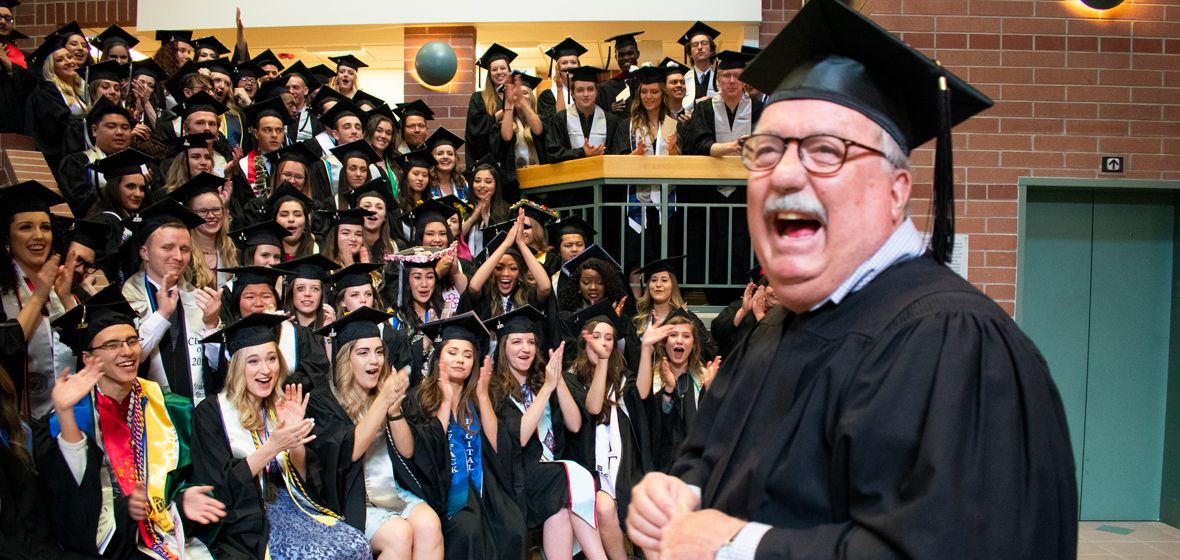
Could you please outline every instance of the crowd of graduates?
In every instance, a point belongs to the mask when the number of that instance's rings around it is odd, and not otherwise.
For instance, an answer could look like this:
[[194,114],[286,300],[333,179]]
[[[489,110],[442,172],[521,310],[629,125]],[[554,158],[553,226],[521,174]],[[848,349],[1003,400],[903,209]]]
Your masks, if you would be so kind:
[[[548,50],[556,69],[546,90],[537,77],[510,69],[516,53],[495,44],[478,60],[487,85],[473,94],[463,135],[429,125],[434,113],[421,99],[390,105],[360,89],[362,61],[351,55],[333,58],[336,69],[283,64],[271,51],[249,58],[240,22],[237,49],[182,31],[160,31],[155,57],[130,61],[137,39],[116,25],[89,39],[75,23],[61,28],[27,56],[14,46],[13,0],[0,0],[0,129],[31,134],[57,177],[58,193],[32,181],[2,188],[0,234],[9,264],[0,268],[0,472],[0,549],[20,557],[193,558],[522,558],[535,545],[549,558],[625,559],[632,551],[623,531],[631,487],[647,472],[668,470],[699,402],[729,349],[777,302],[756,270],[742,295],[706,327],[681,295],[685,256],[626,264],[598,243],[595,225],[519,196],[516,168],[608,153],[733,155],[757,119],[762,104],[736,78],[750,53],[716,52],[716,30],[698,22],[680,40],[695,64],[640,65],[635,33],[613,37],[621,72],[599,83],[603,70],[578,65],[585,48],[570,38]],[[653,191],[634,186],[628,196],[650,206]],[[628,216],[637,232],[659,216]],[[64,203],[73,217],[50,212]]]

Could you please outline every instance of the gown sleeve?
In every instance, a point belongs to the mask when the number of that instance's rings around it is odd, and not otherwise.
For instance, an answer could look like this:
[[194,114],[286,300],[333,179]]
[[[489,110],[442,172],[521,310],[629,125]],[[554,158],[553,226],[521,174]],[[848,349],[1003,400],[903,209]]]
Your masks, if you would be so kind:
[[689,311],[689,315],[694,326],[695,335],[701,351],[701,356],[703,361],[708,362],[718,355],[718,344],[714,339],[709,329],[706,328],[702,320],[696,314]]
[[755,321],[751,313],[746,315],[739,326],[734,326],[733,320],[737,312],[741,307],[741,299],[725,307],[711,322],[711,333],[718,346],[718,351],[723,357],[728,355],[742,334],[751,329]]
[[437,419],[422,409],[419,398],[419,387],[415,387],[407,396],[402,409],[414,439],[414,452],[408,463],[418,472],[422,474],[422,487],[425,495],[420,496],[434,509],[441,519],[446,519],[447,507],[447,499],[450,482],[449,442],[445,430]]
[[716,141],[713,121],[714,117],[714,112],[710,103],[702,103],[697,105],[689,122],[680,124],[678,128],[678,134],[680,138],[681,152],[686,155],[710,155],[710,149],[712,145]]
[[547,136],[545,144],[546,162],[555,163],[584,157],[584,152],[582,146],[568,147],[569,139],[569,133],[565,118],[565,113],[552,115],[544,125],[545,132]]
[[330,386],[331,365],[322,341],[318,340],[309,328],[299,325],[295,325],[299,358],[298,369],[301,374],[299,382],[304,383],[304,392],[313,391],[318,392],[329,391]]
[[307,415],[316,421],[312,432],[317,438],[307,444],[308,449],[313,451],[318,461],[319,469],[308,469],[308,488],[325,507],[344,517],[344,521],[364,533],[366,499],[363,461],[352,461],[355,426],[339,405],[331,390],[313,391],[309,401]]
[[615,124],[607,140],[607,144],[605,153],[608,155],[625,155],[629,154],[631,150],[630,145],[629,127],[626,120],[621,118],[612,119],[608,116],[608,124],[613,120]]
[[464,136],[467,152],[467,160],[473,162],[477,161],[489,152],[489,136],[493,131],[497,122],[494,116],[489,111],[484,102],[481,91],[476,91],[471,94],[468,108]]
[[537,115],[543,119],[547,118],[556,113],[556,99],[552,91],[548,89],[546,89],[537,96]]
[[89,160],[84,152],[76,152],[63,157],[57,173],[61,194],[66,198],[72,212],[76,216],[85,216],[90,207],[94,204],[98,193],[96,186],[90,184],[91,175],[87,167]]
[[225,505],[227,514],[218,525],[208,527],[213,533],[207,543],[219,558],[226,556],[247,558],[262,556],[267,544],[267,521],[262,506],[263,500],[258,483],[254,479],[246,460],[234,457],[229,445],[219,407],[220,395],[211,395],[200,403],[193,411],[193,438],[191,447],[194,483],[213,486],[213,496]]

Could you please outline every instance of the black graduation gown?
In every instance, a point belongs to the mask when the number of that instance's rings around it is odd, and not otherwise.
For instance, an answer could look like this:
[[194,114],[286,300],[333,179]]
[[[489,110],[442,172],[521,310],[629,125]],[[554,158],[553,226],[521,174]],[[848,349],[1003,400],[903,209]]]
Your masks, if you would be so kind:
[[471,94],[467,111],[464,135],[464,140],[466,151],[466,161],[474,163],[490,152],[490,136],[494,133],[498,134],[499,128],[494,112],[500,109],[499,101],[496,107],[490,109],[486,106],[482,96],[482,91],[477,90]]
[[88,168],[90,161],[85,151],[67,154],[63,157],[57,172],[57,178],[59,182],[59,190],[68,203],[74,216],[85,216],[98,197],[98,192],[96,172]]
[[[490,152],[499,166],[504,185],[500,188],[501,196],[506,203],[512,204],[520,199],[520,191],[515,150],[517,141],[515,137],[507,141],[503,140],[500,135],[500,130],[497,125],[489,134]],[[547,118],[539,114],[542,124],[542,133],[538,135],[533,135],[534,150],[536,151],[539,164],[552,163],[548,158],[547,145],[551,140],[548,134]]]
[[321,338],[313,334],[310,328],[297,324],[293,325],[296,338],[296,345],[298,362],[286,381],[286,384],[301,383],[305,393],[314,389],[327,391],[330,386],[331,371],[331,364]]
[[26,362],[28,345],[22,328],[16,318],[8,318],[4,309],[0,305],[0,364],[13,382],[16,395],[23,395],[25,390],[25,380],[23,374]]
[[[677,128],[680,150],[683,155],[710,155],[710,146],[716,142],[715,112],[711,102],[696,103],[691,119],[686,123],[680,123]],[[757,124],[764,106],[760,100],[751,98],[751,125],[753,129]]]
[[[537,112],[540,118],[545,119],[556,113],[556,98],[552,90],[546,89],[537,94]],[[568,106],[572,102],[566,102]]]
[[15,560],[42,560],[46,558],[82,558],[72,552],[63,551],[55,541],[46,508],[45,497],[33,470],[10,448],[0,444],[0,557]]
[[520,446],[508,444],[509,436],[501,421],[495,428],[484,426],[482,430],[497,429],[498,454],[482,435],[483,487],[482,497],[471,485],[468,495],[468,504],[451,518],[447,518],[447,500],[451,481],[450,450],[447,431],[435,417],[424,412],[418,402],[418,387],[407,395],[403,409],[414,437],[414,452],[411,463],[422,473],[426,496],[420,496],[433,507],[441,519],[446,560],[523,560],[527,552],[528,537],[524,514],[515,500],[512,465]]
[[655,392],[652,398],[653,402],[649,408],[651,427],[653,458],[653,465],[656,470],[666,473],[670,469],[697,413],[699,399],[704,397],[705,390],[698,390],[688,371],[677,377],[677,384],[670,395],[661,390]]
[[756,323],[753,313],[747,313],[739,326],[734,326],[733,319],[743,304],[740,299],[726,306],[710,323],[712,338],[716,341],[720,355],[728,356],[737,344],[743,335],[751,331]]
[[702,507],[774,526],[761,540],[756,558],[1074,558],[1077,538],[1077,497],[1073,456],[1062,404],[1042,356],[1004,311],[975,288],[927,255],[892,267],[838,305],[799,315],[778,308],[766,316],[723,366],[708,394],[671,473],[702,489]]
[[42,152],[51,171],[57,173],[62,158],[68,154],[85,150],[85,129],[84,116],[73,116],[60,91],[52,82],[40,81],[27,97],[25,113],[27,132],[35,138],[37,150]]
[[[25,133],[26,129],[25,111],[27,98],[36,85],[36,81],[29,71],[13,63],[11,74],[0,70],[0,133]],[[1,50],[4,45],[0,45]]]
[[625,118],[628,114],[630,103],[629,101],[622,112],[613,112],[611,107],[619,93],[626,87],[630,87],[632,98],[636,97],[637,93],[634,83],[629,83],[618,75],[598,84],[597,89],[597,104],[601,107],[609,114],[613,114],[618,117]]
[[[569,483],[565,468],[558,462],[541,463],[543,449],[535,430],[524,447],[519,446],[522,419],[524,414],[508,397],[503,397],[496,411],[510,439],[500,443],[509,443],[520,447],[512,463],[514,485],[513,492],[520,509],[524,512],[528,527],[532,529],[542,526],[547,519],[563,508],[570,506]],[[556,390],[547,402],[550,410],[555,451],[554,460],[577,459],[566,454],[567,434]]]
[[[309,472],[309,490],[319,498],[321,505],[343,516],[345,521],[363,533],[365,529],[366,513],[366,492],[364,476],[364,459],[352,461],[355,425],[340,406],[333,393],[327,390],[314,392],[309,401],[307,416],[313,418],[316,424],[313,430],[316,439],[306,445],[314,450],[319,462],[319,467],[313,475]],[[411,470],[410,462],[403,459],[390,444],[387,432],[383,430],[376,436],[384,440],[393,466],[395,479],[400,486],[420,497],[425,493],[421,474]]]
[[[546,139],[545,145],[547,163],[555,163],[585,157],[582,146],[569,146],[569,131],[564,113],[552,115],[544,124]],[[605,110],[607,140],[605,148],[605,155],[624,155],[630,153],[629,128],[626,121]]]

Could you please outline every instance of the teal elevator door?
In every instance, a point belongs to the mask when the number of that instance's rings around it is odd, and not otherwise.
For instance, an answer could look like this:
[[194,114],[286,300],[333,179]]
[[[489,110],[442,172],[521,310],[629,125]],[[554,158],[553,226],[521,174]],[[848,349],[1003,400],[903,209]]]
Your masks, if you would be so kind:
[[1174,230],[1174,196],[1168,193],[1030,189],[1027,197],[1020,323],[1044,354],[1064,402],[1078,468],[1081,520],[1159,520],[1170,332]]

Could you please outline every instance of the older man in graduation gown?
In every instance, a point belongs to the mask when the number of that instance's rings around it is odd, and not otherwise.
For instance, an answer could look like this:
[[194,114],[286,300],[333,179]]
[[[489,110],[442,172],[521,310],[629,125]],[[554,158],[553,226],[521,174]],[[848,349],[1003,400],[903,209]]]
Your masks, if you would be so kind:
[[[628,525],[634,542],[667,558],[899,558],[1074,559],[1077,540],[1077,494],[1072,451],[1061,402],[1041,354],[1001,308],[945,266],[953,238],[950,127],[991,105],[991,100],[838,0],[811,0],[742,77],[772,95],[762,122],[742,151],[750,170],[748,220],[757,255],[783,306],[769,313],[726,361],[705,399],[670,475],[651,474],[635,488]],[[930,252],[906,212],[913,182],[906,153],[936,136],[940,136],[935,174],[933,248]]]

